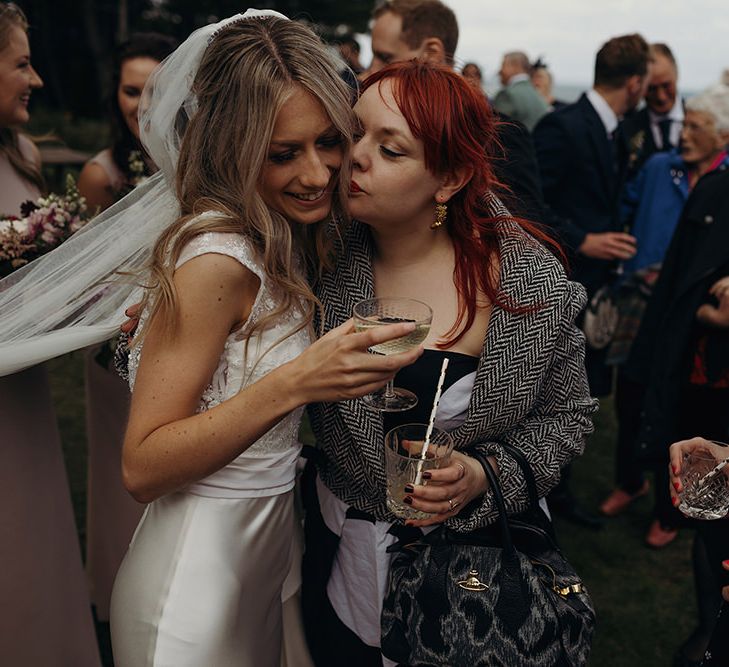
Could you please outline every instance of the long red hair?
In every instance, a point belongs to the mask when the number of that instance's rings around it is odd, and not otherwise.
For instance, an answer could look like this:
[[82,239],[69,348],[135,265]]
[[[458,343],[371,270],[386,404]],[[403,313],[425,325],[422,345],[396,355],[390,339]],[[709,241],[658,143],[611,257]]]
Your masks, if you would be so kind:
[[[478,292],[485,295],[489,302],[516,314],[529,309],[510,302],[500,291],[498,277],[493,270],[499,251],[498,219],[490,214],[484,197],[487,192],[504,190],[494,173],[490,156],[500,153],[496,120],[484,95],[474,89],[458,74],[449,68],[415,61],[391,64],[369,76],[362,84],[363,91],[385,79],[394,79],[393,93],[414,137],[423,142],[425,165],[432,174],[449,174],[464,168],[473,172],[470,180],[448,203],[447,230],[454,244],[455,254],[454,280],[459,296],[458,318],[439,347],[451,347],[464,335],[476,317]],[[564,261],[564,255],[558,243],[535,223],[513,218],[525,231],[548,247]]]

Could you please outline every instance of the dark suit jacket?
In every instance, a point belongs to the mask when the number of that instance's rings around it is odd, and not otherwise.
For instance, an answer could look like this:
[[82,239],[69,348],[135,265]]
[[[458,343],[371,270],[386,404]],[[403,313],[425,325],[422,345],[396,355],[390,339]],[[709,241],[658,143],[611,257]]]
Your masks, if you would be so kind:
[[494,158],[494,169],[496,177],[507,188],[498,192],[500,197],[512,215],[539,223],[543,221],[544,202],[539,177],[539,171],[532,137],[522,124],[494,110],[494,116],[499,123],[497,132],[502,149]]
[[545,222],[555,228],[561,240],[573,254],[573,278],[586,286],[589,296],[608,280],[612,262],[593,259],[576,254],[587,233],[621,230],[618,212],[618,200],[625,163],[625,152],[623,146],[618,146],[615,155],[603,123],[584,93],[577,102],[545,116],[536,127],[533,136],[540,171],[543,194],[546,205]]

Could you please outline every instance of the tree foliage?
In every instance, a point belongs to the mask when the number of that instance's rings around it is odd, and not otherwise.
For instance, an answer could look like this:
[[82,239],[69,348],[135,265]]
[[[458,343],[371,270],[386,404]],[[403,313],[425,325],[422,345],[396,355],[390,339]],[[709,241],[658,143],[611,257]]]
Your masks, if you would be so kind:
[[[236,0],[47,0],[17,0],[31,22],[30,40],[34,66],[45,81],[45,88],[36,94],[35,101],[47,107],[66,110],[75,116],[103,116],[106,111],[114,46],[134,32],[152,30],[172,35],[182,42],[195,28],[245,10],[247,5]],[[292,18],[307,21],[326,39],[335,39],[337,35],[349,30],[365,32],[373,4],[373,0],[258,0],[254,5],[261,9],[275,9]]]

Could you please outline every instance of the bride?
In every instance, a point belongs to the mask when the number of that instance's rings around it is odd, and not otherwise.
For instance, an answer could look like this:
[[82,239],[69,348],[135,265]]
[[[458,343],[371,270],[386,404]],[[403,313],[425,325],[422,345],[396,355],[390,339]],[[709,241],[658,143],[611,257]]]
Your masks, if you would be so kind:
[[[324,228],[348,187],[341,165],[350,148],[353,127],[348,89],[338,76],[323,45],[311,31],[274,12],[253,10],[197,31],[151,75],[140,115],[141,140],[161,171],[48,257],[0,284],[0,373],[108,335],[121,319],[120,306],[135,299],[127,285],[107,279],[113,272],[137,272],[155,239],[141,319],[129,361],[132,406],[123,452],[123,480],[134,497],[148,504],[117,577],[110,606],[114,663],[122,667],[149,665],[278,665],[281,659],[282,589],[290,567],[294,526],[292,501],[299,421],[305,403],[347,400],[373,391],[420,355],[420,349],[387,358],[368,354],[369,346],[409,333],[414,325],[397,324],[356,334],[348,322],[311,344],[313,315],[320,306],[307,284],[331,258]],[[45,314],[39,325],[27,311],[29,287],[34,296],[33,314]]]
[[[122,456],[125,483],[136,499],[149,503],[116,579],[111,606],[112,641],[117,665],[276,665],[280,662],[282,586],[290,568],[294,528],[292,491],[299,446],[296,438],[303,406],[310,401],[338,401],[367,393],[420,354],[400,355],[392,364],[366,353],[376,336],[354,334],[349,323],[309,347],[312,316],[318,305],[306,282],[306,270],[316,271],[328,258],[323,229],[333,203],[338,206],[340,168],[352,134],[346,87],[338,78],[318,38],[305,27],[274,16],[258,14],[225,22],[212,31],[191,85],[197,109],[189,118],[180,146],[175,186],[181,214],[159,239],[152,254],[152,289],[148,291],[129,364],[133,403]],[[173,54],[153,83],[154,95],[166,96],[159,79],[176,60]],[[390,328],[385,337],[404,335],[407,325]]]

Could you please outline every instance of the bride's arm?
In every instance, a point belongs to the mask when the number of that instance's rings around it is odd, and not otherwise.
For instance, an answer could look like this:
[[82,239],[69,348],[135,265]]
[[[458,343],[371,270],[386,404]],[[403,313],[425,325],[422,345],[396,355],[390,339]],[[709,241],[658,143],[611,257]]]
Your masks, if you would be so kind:
[[211,474],[229,463],[292,410],[308,402],[344,400],[365,394],[383,385],[400,367],[414,362],[422,349],[387,357],[369,354],[366,349],[377,342],[404,335],[413,325],[403,324],[374,328],[364,333],[354,333],[350,322],[333,330],[292,361],[277,368],[230,399],[208,411],[196,414],[201,395],[217,367],[226,339],[233,327],[250,313],[259,280],[233,258],[208,253],[187,262],[174,275],[179,305],[173,334],[165,335],[159,321],[151,321],[145,335],[143,352],[137,374],[122,458],[124,484],[137,500],[147,502],[188,485]]

